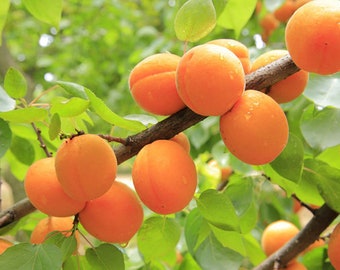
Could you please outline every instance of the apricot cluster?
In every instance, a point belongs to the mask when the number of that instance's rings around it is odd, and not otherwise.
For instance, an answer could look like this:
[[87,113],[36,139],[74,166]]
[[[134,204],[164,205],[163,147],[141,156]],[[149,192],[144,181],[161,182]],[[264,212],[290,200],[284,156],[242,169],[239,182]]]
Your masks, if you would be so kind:
[[39,160],[32,164],[28,170],[24,183],[27,196],[36,208],[50,217],[38,224],[32,235],[32,242],[38,242],[36,237],[44,238],[51,228],[57,229],[68,227],[69,231],[73,226],[69,219],[70,216],[78,214],[79,220],[85,229],[92,235],[103,241],[118,243],[127,243],[141,226],[143,219],[143,209],[139,200],[132,189],[124,184],[116,181],[117,161],[115,154],[110,145],[103,139],[96,135],[86,134],[67,139],[62,143],[57,152],[55,158],[50,157]]
[[[175,105],[170,113],[174,113],[186,106],[196,113],[205,116],[220,116],[220,131],[223,141],[231,153],[244,162],[254,165],[262,165],[272,161],[283,151],[288,139],[288,124],[284,113],[279,104],[291,101],[301,95],[306,86],[308,79],[308,72],[301,71],[270,87],[257,91],[250,89],[245,89],[245,75],[258,69],[288,54],[287,50],[274,50],[263,54],[251,64],[248,48],[243,44],[233,39],[217,39],[194,47],[189,50],[181,57],[167,53],[153,55],[143,60],[134,67],[130,74],[130,87],[132,95],[138,104],[149,104],[141,107],[153,114],[160,104]],[[170,58],[176,60],[177,66],[173,60],[169,65],[165,62]],[[183,106],[177,106],[178,100],[182,101]]]

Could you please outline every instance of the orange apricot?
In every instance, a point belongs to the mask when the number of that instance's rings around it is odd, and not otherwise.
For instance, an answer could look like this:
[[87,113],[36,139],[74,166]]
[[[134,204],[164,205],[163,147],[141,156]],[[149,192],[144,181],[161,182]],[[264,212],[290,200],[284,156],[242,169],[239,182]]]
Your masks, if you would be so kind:
[[192,110],[198,114],[206,116],[221,115],[230,109],[242,94],[245,87],[245,74],[241,62],[234,53],[224,47],[212,44],[204,44],[192,48],[184,54],[177,68],[177,90],[184,103]]
[[42,243],[48,238],[49,234],[56,231],[57,232],[61,232],[65,237],[69,237],[72,235],[72,231],[74,226],[73,222],[73,218],[69,217],[56,217],[48,216],[48,217],[41,219],[36,225],[31,234],[30,241],[33,244],[38,244]]
[[181,132],[179,133],[170,139],[171,140],[178,143],[189,153],[190,153],[190,142],[188,138],[185,134],[184,132]]
[[282,5],[273,12],[273,14],[278,21],[286,23],[292,15],[296,9],[295,0],[286,0]]
[[[273,98],[276,102],[281,103],[285,103],[291,101],[295,99],[302,94],[307,85],[308,80],[309,76],[309,73],[303,70],[301,70],[296,73],[278,82],[273,85],[266,88],[260,91],[264,92]],[[288,50],[272,50],[262,54],[257,58],[253,61],[251,71],[252,72],[274,61],[279,59],[284,56],[288,54]]]
[[68,139],[63,142],[56,153],[55,162],[55,166],[58,179],[66,193],[73,199],[81,201],[86,201],[97,198],[105,193],[111,186],[116,177],[117,165],[117,160],[114,152],[109,144],[105,140],[94,134],[85,134]]
[[133,97],[137,104],[146,111],[158,115],[169,115],[174,113],[185,107],[177,92],[175,75],[178,64],[181,58],[179,56],[169,53],[159,53],[146,58],[140,62],[131,70],[129,78],[129,86]]
[[170,214],[180,211],[186,207],[193,197],[197,183],[197,175],[195,165],[192,159],[186,150],[177,143],[169,140],[158,140],[143,147],[137,155],[132,168],[132,177],[135,189],[141,200],[149,209],[159,214]]
[[274,160],[282,151],[286,145],[289,133],[287,120],[285,115],[279,104],[270,97],[260,91],[252,90],[247,90],[229,112],[220,117],[220,132],[224,143],[230,152],[239,159],[244,162],[253,165],[260,165],[268,163]]
[[340,259],[339,255],[340,245],[340,223],[338,223],[334,229],[329,239],[328,246],[328,256],[331,263],[335,269],[340,269]]
[[3,238],[0,238],[0,255],[6,251],[7,249],[8,248],[14,245],[13,244],[13,243]]
[[261,35],[264,42],[268,42],[268,40],[273,31],[279,27],[280,23],[275,17],[273,14],[274,13],[266,13],[260,20],[260,25],[263,30]]
[[55,167],[55,160],[53,157],[44,158],[37,161],[30,166],[27,172],[24,183],[25,191],[27,196],[35,208],[48,215],[59,217],[65,217],[75,215],[85,206],[85,202],[75,200],[66,194],[57,178]]
[[285,39],[287,48],[293,60],[298,67],[309,72],[313,72],[323,75],[331,74],[340,71],[340,2],[329,0],[316,0],[308,3],[300,7],[291,17],[286,25],[285,34]]
[[115,181],[109,190],[103,195],[86,203],[86,207],[79,213],[79,221],[90,234],[102,241],[116,243],[121,243],[121,244],[129,242],[130,240],[139,229],[143,221],[143,209],[141,204],[133,190],[121,182]]
[[236,40],[232,39],[217,39],[207,42],[207,44],[212,44],[221,46],[226,48],[233,52],[240,60],[242,64],[245,74],[248,74],[250,71],[250,65],[251,65],[248,48],[242,43]]
[[275,252],[279,249],[291,239],[299,232],[299,230],[293,223],[283,220],[278,220],[268,225],[264,230],[261,239],[261,245],[266,255],[269,256]]

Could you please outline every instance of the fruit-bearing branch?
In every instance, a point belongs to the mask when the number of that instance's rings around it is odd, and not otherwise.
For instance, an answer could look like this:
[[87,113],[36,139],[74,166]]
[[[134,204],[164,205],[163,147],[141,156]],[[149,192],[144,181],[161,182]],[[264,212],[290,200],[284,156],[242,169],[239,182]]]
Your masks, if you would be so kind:
[[[163,120],[151,127],[137,134],[127,137],[124,144],[114,149],[119,164],[129,159],[138,153],[143,146],[159,139],[168,139],[207,118],[197,114],[186,108]],[[325,205],[318,210],[315,216],[298,235],[276,253],[268,258],[256,268],[256,270],[273,269],[273,265],[277,262],[283,265],[296,256],[318,238],[321,233],[336,217],[338,214]],[[263,89],[272,85],[299,71],[299,69],[294,63],[289,56],[286,56],[250,74],[246,75],[246,89],[253,89],[258,90]],[[0,213],[0,229],[16,221],[35,210],[34,206],[30,202],[27,197],[10,208]]]

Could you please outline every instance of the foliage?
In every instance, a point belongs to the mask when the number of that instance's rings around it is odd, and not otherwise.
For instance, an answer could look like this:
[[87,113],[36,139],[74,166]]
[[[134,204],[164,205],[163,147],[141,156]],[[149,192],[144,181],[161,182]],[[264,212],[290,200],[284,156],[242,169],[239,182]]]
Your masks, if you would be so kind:
[[[9,48],[13,62],[4,73],[0,73],[0,172],[7,170],[19,181],[23,181],[28,167],[36,160],[43,158],[46,154],[41,147],[31,123],[35,124],[48,150],[54,153],[61,143],[59,134],[73,134],[76,130],[124,137],[140,132],[163,118],[145,113],[134,104],[128,89],[129,71],[142,59],[155,53],[168,51],[180,55],[188,48],[216,38],[236,38],[248,46],[252,60],[263,52],[275,48],[284,48],[283,23],[276,29],[266,44],[260,39],[261,29],[259,22],[265,13],[278,7],[283,1],[263,1],[261,13],[255,12],[256,0],[144,1],[24,1],[0,2],[0,32],[3,28],[3,46]],[[304,94],[292,102],[282,105],[289,123],[290,133],[288,145],[278,158],[268,165],[250,166],[236,159],[225,148],[220,138],[217,117],[210,117],[185,131],[191,142],[191,154],[195,161],[199,177],[198,188],[194,199],[184,211],[165,217],[147,212],[142,228],[126,247],[100,242],[85,233],[80,225],[79,229],[91,243],[83,242],[83,254],[74,255],[68,248],[72,243],[51,241],[36,246],[26,242],[41,213],[34,213],[2,232],[13,237],[18,243],[0,255],[0,269],[107,269],[226,269],[250,269],[265,259],[260,243],[261,233],[266,225],[277,219],[290,220],[301,227],[299,216],[292,211],[293,194],[305,204],[321,205],[326,202],[335,211],[340,212],[340,158],[340,131],[339,127],[340,115],[338,88],[340,73],[329,76],[312,74]],[[321,247],[302,256],[303,263],[316,269],[332,269],[324,254],[327,247]],[[230,166],[234,171],[225,189],[218,190],[221,174],[208,164],[213,159],[221,166]],[[122,173],[130,173],[131,165],[128,161],[120,167]]]

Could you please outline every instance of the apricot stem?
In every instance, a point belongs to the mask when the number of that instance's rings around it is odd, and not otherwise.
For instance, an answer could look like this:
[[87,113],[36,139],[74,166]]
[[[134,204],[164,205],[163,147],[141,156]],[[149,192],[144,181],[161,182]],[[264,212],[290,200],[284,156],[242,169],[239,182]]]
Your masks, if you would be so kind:
[[32,126],[34,130],[37,135],[37,138],[40,143],[40,146],[44,151],[47,157],[52,157],[52,152],[49,152],[45,143],[44,142],[44,141],[41,135],[41,130],[39,128],[38,129],[34,123],[31,123]]
[[104,139],[108,141],[109,142],[117,142],[123,144],[121,145],[125,145],[127,144],[127,140],[123,138],[111,136],[112,135],[99,134],[97,135]]

